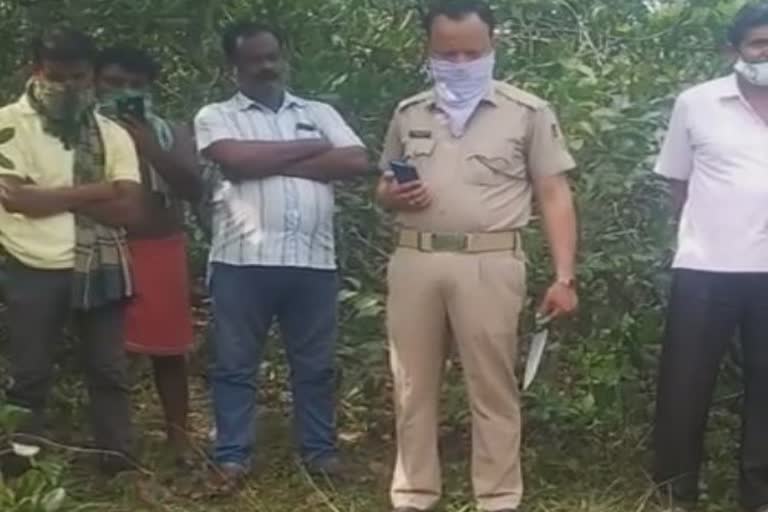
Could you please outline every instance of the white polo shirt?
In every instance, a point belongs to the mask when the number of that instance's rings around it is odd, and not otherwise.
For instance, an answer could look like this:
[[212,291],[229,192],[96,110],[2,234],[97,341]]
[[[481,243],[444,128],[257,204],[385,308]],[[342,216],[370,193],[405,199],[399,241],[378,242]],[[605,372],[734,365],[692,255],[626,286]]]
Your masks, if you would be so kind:
[[768,272],[768,127],[741,94],[735,74],[690,88],[677,99],[655,172],[668,178],[688,182],[688,198],[683,210],[679,228],[677,253],[673,264],[675,268],[717,272]]

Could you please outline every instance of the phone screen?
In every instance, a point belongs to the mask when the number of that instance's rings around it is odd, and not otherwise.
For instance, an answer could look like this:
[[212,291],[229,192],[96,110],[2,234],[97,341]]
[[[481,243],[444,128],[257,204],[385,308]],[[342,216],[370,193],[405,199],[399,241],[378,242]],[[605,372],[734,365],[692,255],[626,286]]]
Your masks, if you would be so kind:
[[117,107],[118,115],[122,117],[131,117],[142,121],[145,120],[145,111],[143,98],[139,97],[131,97],[127,98],[122,98],[117,101]]
[[419,180],[418,172],[414,166],[402,161],[390,161],[390,167],[398,183],[403,184]]

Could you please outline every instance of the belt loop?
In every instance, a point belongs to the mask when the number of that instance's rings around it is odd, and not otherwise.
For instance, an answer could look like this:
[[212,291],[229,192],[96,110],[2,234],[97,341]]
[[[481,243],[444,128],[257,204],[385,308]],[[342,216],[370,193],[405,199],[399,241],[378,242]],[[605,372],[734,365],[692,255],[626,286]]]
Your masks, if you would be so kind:
[[430,232],[422,233],[421,239],[422,237],[423,250],[427,252],[434,252],[434,233]]

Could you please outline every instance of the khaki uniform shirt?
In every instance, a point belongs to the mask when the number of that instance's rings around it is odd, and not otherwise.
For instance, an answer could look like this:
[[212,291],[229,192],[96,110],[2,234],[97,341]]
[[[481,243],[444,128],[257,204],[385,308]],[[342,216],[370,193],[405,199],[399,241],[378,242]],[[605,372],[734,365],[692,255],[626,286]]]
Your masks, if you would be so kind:
[[493,91],[478,107],[461,139],[453,137],[447,125],[445,116],[436,106],[433,91],[424,92],[401,102],[395,112],[387,133],[380,163],[381,170],[388,170],[390,161],[403,159],[414,166],[432,195],[432,204],[424,211],[413,213],[399,213],[397,219],[401,226],[422,231],[475,233],[513,230],[525,226],[530,219],[532,198],[532,179],[559,174],[573,168],[575,163],[568,150],[555,115],[545,101],[505,83],[495,81]]

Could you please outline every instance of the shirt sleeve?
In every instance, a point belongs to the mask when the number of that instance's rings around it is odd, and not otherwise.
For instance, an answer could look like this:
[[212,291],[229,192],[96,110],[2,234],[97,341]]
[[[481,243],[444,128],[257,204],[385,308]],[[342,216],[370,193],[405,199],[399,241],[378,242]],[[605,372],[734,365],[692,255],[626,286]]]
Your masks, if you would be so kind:
[[107,156],[108,167],[106,173],[109,181],[128,181],[140,183],[141,179],[139,167],[139,161],[134,143],[129,134],[121,127],[109,121],[109,143],[107,147],[110,152]]
[[198,152],[202,152],[216,142],[223,140],[234,138],[225,123],[221,112],[215,106],[209,105],[201,109],[195,118],[194,125],[194,134]]
[[668,128],[655,168],[655,173],[670,179],[685,181],[689,179],[693,169],[693,153],[688,126],[686,102],[679,97],[675,103]]
[[396,111],[391,120],[386,133],[379,162],[379,169],[383,171],[389,170],[391,161],[403,159],[404,151],[404,147],[402,142],[399,116]]
[[569,151],[557,118],[551,107],[545,106],[536,110],[533,115],[528,150],[528,167],[531,177],[541,177],[557,175],[573,169],[576,165],[574,160]]
[[346,122],[336,109],[329,105],[325,104],[318,104],[317,111],[317,121],[320,129],[323,134],[335,148],[356,147],[364,147],[364,144],[360,138]]
[[19,131],[12,117],[5,112],[0,112],[0,134],[10,138],[5,142],[0,144],[0,176],[15,177],[23,179],[29,179],[28,164],[26,154],[23,150]]

